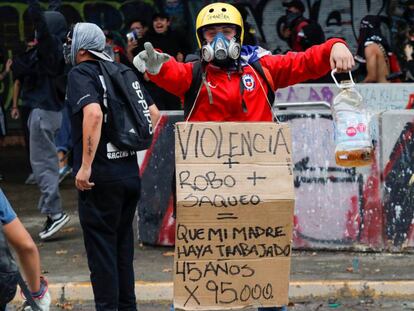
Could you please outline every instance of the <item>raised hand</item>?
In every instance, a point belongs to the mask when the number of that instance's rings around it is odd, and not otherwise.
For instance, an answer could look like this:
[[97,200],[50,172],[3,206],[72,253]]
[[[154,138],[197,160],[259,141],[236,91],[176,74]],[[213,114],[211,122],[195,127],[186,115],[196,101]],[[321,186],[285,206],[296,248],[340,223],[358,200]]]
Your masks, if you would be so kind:
[[143,73],[146,71],[153,75],[155,75],[159,73],[161,69],[162,65],[170,59],[170,55],[156,51],[150,42],[145,42],[144,45],[145,50],[140,52],[134,59],[133,62],[134,66],[141,72]]

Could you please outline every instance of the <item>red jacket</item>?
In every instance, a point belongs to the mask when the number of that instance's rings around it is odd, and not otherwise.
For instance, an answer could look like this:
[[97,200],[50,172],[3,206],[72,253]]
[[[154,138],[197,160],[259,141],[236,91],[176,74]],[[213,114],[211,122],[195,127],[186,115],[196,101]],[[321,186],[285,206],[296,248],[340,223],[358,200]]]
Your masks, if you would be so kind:
[[[207,88],[203,85],[193,110],[189,117],[189,121],[272,121],[272,115],[267,98],[267,85],[257,72],[248,66],[242,67],[243,73],[225,71],[211,65],[207,65],[207,78],[212,94],[213,104],[209,104]],[[327,73],[330,69],[330,54],[333,44],[345,41],[338,39],[331,39],[323,44],[314,46],[303,52],[291,52],[285,55],[267,55],[259,59],[264,70],[268,70],[273,80],[274,92],[278,88],[283,88],[306,80],[319,78]],[[191,84],[192,78],[192,63],[179,63],[172,57],[163,65],[159,74],[149,76],[152,81],[169,92],[183,99]],[[244,88],[243,97],[247,107],[247,112],[243,111],[240,87],[240,79],[243,79]]]

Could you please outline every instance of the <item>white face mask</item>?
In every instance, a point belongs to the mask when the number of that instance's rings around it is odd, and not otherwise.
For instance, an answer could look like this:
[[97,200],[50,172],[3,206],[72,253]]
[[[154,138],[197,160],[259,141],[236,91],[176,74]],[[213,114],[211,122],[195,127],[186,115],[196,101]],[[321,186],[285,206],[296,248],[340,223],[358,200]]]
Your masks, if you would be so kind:
[[240,44],[236,42],[236,38],[234,37],[230,40],[227,39],[222,32],[218,32],[214,38],[213,41],[202,46],[201,50],[201,54],[204,61],[209,62],[214,60],[219,61],[225,61],[229,59],[233,60],[237,60],[240,56],[241,48]]

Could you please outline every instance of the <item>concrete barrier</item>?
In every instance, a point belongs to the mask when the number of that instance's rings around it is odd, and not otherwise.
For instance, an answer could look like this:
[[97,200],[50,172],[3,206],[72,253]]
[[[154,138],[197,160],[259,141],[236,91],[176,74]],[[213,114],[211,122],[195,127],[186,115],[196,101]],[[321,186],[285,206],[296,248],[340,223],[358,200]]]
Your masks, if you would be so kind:
[[[391,95],[382,95],[379,86],[369,85],[363,86],[365,94],[371,94],[368,100],[387,98],[373,109],[374,102],[369,103],[372,119],[371,126],[372,136],[375,146],[375,159],[371,166],[359,168],[343,168],[336,165],[334,155],[333,125],[329,109],[321,105],[322,109],[299,109],[298,104],[294,109],[278,110],[277,114],[280,121],[289,123],[292,131],[295,191],[296,195],[294,239],[294,247],[299,248],[353,249],[364,250],[382,250],[389,247],[398,250],[414,246],[413,225],[414,191],[409,183],[414,167],[411,158],[414,153],[414,142],[411,150],[410,140],[414,132],[414,123],[414,111],[401,109],[397,110],[381,111],[381,109],[405,106],[404,96],[408,101],[408,84],[393,85],[403,96],[397,98],[394,89]],[[182,119],[181,112],[171,113],[164,112],[153,145],[145,155],[142,170],[144,195],[140,203],[139,233],[143,243],[166,245],[173,245],[175,223],[172,216],[174,199],[173,182],[173,124]],[[289,100],[295,102],[303,96],[310,96],[320,102],[332,102],[334,88],[330,85],[319,85],[317,90],[314,85],[300,85],[279,91],[278,101]],[[302,95],[295,97],[288,92]],[[398,104],[391,104],[394,99]],[[407,177],[403,182],[401,176]],[[398,179],[405,184],[397,183]]]

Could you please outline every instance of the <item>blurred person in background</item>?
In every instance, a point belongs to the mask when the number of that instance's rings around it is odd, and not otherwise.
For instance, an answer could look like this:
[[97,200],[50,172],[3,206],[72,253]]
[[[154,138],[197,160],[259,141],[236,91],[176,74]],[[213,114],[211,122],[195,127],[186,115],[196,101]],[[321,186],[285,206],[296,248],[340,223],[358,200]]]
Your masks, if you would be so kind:
[[47,217],[44,226],[38,236],[43,240],[52,237],[67,224],[70,218],[63,210],[59,188],[59,171],[57,151],[55,144],[55,137],[61,125],[62,119],[63,100],[62,87],[64,92],[65,87],[59,85],[65,70],[65,65],[63,57],[63,44],[67,31],[67,26],[65,18],[60,12],[52,11],[43,11],[38,0],[28,0],[28,13],[33,22],[36,35],[37,44],[33,50],[32,57],[32,78],[31,83],[24,84],[22,88],[22,100],[26,101],[31,110],[28,121],[30,140],[30,160],[34,175],[41,194],[38,204],[38,210]]
[[243,41],[245,45],[250,45],[255,46],[259,44],[258,40],[256,36],[256,31],[254,27],[247,21],[248,14],[247,10],[245,6],[241,4],[236,4],[234,5],[240,13],[242,17],[245,31],[244,37],[244,41]]
[[390,63],[388,55],[391,51],[390,47],[381,30],[381,20],[380,16],[372,15],[368,15],[361,19],[357,54],[354,59],[358,61],[366,72],[365,76],[362,81],[364,83],[388,83],[387,77],[390,73]]
[[106,38],[106,45],[105,52],[116,62],[120,63],[124,63],[124,64],[128,62],[128,59],[125,51],[123,47],[123,43],[121,41],[120,43],[121,39],[114,31],[108,30],[103,30],[104,33]]
[[404,53],[403,54],[402,67],[405,74],[405,81],[408,82],[414,82],[414,25],[409,31],[405,42],[403,48]]
[[37,184],[30,163],[30,139],[28,121],[31,110],[30,104],[24,100],[22,100],[22,104],[19,108],[19,103],[23,86],[27,89],[27,86],[34,82],[35,77],[35,73],[31,65],[33,65],[32,57],[34,56],[33,51],[37,43],[34,36],[26,40],[26,48],[24,52],[15,56],[13,59],[12,71],[13,77],[13,88],[12,107],[10,113],[12,119],[16,120],[20,118],[25,142],[25,149],[27,156],[27,166],[30,172],[24,183],[30,185]]
[[65,105],[62,111],[62,121],[61,126],[55,138],[55,143],[58,155],[59,165],[59,183],[61,183],[67,176],[71,174],[72,170],[71,166],[69,163],[69,157],[72,150],[71,128],[68,107]]
[[10,72],[11,67],[12,63],[12,61],[13,60],[9,59],[5,62],[4,67],[4,68],[3,72],[0,73],[0,81],[4,80],[8,75]]
[[299,0],[291,0],[293,1],[284,2],[283,5],[286,9],[286,17],[285,24],[282,30],[282,37],[287,40],[288,44],[292,51],[300,52],[304,50],[300,43],[300,39],[299,34],[305,26],[309,24],[309,22],[303,15],[305,8],[304,4]]
[[[144,49],[144,42],[151,42],[155,48],[172,56],[179,62],[183,62],[188,49],[185,37],[178,32],[171,29],[171,25],[170,16],[164,12],[158,12],[153,15],[152,20],[152,27],[141,40],[136,50],[136,54]],[[147,90],[154,101],[159,110],[181,110],[182,108],[180,98],[166,91],[150,81],[146,73],[144,73],[143,78],[145,81],[144,85]]]
[[129,31],[126,36],[127,43],[126,52],[127,57],[130,63],[132,63],[133,59],[138,53],[137,49],[139,44],[140,44],[141,39],[145,36],[148,30],[148,27],[146,22],[142,19],[135,19],[129,23]]
[[[2,145],[4,137],[6,134],[6,127],[5,112],[3,100],[1,100],[0,103],[0,146]],[[0,73],[0,81],[3,81],[9,75],[11,66],[12,64],[12,60],[8,59],[5,63],[3,68],[3,72]],[[0,172],[0,181],[3,180],[3,176]]]
[[409,26],[414,26],[414,0],[407,0],[405,4],[406,7],[403,14],[403,17]]
[[152,20],[152,27],[146,34],[138,47],[138,52],[144,50],[143,43],[148,41],[152,43],[154,47],[176,58],[176,61],[183,62],[185,56],[189,51],[185,36],[179,32],[171,28],[171,22],[170,17],[167,13],[163,12],[158,12],[153,15]]
[[301,0],[293,0],[288,2],[284,2],[283,5],[286,9],[286,14],[284,18],[284,24],[281,30],[282,38],[287,41],[291,50],[297,52],[304,51],[314,45],[322,44],[325,40],[324,32],[320,24],[315,21],[305,18],[303,15],[305,7]]

